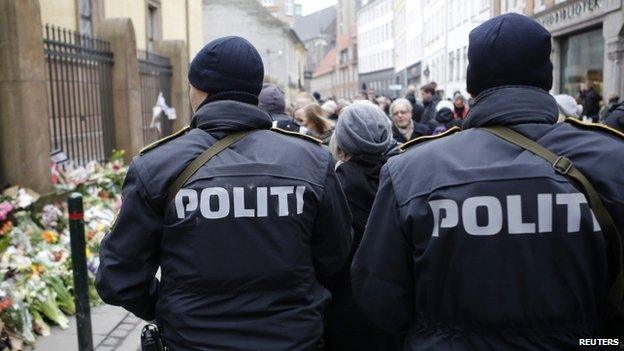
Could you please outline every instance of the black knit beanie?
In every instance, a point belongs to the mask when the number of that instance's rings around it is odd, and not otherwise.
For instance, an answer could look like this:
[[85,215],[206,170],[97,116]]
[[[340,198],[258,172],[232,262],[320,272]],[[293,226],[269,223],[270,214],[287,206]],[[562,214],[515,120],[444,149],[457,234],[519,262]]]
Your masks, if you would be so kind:
[[198,89],[211,94],[216,94],[228,92],[241,92],[258,96],[262,88],[264,76],[264,68],[262,60],[258,52],[252,44],[242,37],[230,36],[213,40],[202,48],[192,61],[189,69],[188,78],[191,85]]
[[551,35],[547,30],[534,20],[528,17],[513,13],[496,16],[473,29],[469,36],[467,79],[467,91],[475,97],[485,90],[495,87],[507,85],[521,85],[537,87],[549,91],[552,86],[552,76],[553,66],[550,60],[551,46]]

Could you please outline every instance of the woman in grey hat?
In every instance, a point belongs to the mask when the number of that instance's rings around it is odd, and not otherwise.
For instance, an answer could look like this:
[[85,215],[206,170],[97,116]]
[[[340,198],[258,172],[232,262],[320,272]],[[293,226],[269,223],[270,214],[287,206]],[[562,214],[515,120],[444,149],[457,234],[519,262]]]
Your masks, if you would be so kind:
[[344,351],[355,350],[360,351],[371,350],[401,350],[402,340],[400,336],[386,333],[369,324],[356,305],[351,292],[351,279],[349,270],[352,259],[361,241],[364,230],[379,183],[379,175],[381,168],[386,161],[387,150],[391,148],[394,143],[390,121],[383,111],[375,105],[357,102],[343,110],[337,122],[331,144],[334,155],[341,163],[337,168],[336,173],[346,196],[353,219],[353,244],[350,258],[331,290],[333,294],[332,302],[326,312],[328,349]]

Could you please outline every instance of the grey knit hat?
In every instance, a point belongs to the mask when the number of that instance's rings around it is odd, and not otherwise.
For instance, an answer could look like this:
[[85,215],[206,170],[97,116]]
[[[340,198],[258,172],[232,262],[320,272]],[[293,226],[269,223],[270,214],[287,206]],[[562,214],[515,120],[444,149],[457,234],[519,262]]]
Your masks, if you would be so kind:
[[392,133],[390,121],[380,108],[372,104],[359,103],[355,103],[343,109],[338,119],[335,129],[334,136],[339,147],[346,153],[350,155],[369,154],[381,154],[385,152],[392,139]]

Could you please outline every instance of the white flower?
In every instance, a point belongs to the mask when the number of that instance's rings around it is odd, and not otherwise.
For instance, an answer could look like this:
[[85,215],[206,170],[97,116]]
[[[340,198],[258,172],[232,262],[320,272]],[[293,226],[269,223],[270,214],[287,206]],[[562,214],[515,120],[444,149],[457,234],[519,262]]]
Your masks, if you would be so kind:
[[54,264],[53,260],[54,258],[51,252],[50,252],[46,250],[42,250],[37,253],[35,257],[35,261],[38,263],[42,264],[47,267],[53,266]]
[[24,189],[20,188],[18,191],[16,200],[18,209],[19,208],[25,208],[29,206],[34,202],[34,198]]

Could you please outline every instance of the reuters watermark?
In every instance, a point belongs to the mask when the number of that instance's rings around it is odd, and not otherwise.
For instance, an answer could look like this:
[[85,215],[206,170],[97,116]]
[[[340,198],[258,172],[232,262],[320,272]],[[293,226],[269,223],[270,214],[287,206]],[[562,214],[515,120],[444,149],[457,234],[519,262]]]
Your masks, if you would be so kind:
[[579,339],[579,346],[624,346],[620,340],[618,339],[605,338],[595,339],[590,338],[586,338],[584,339]]

